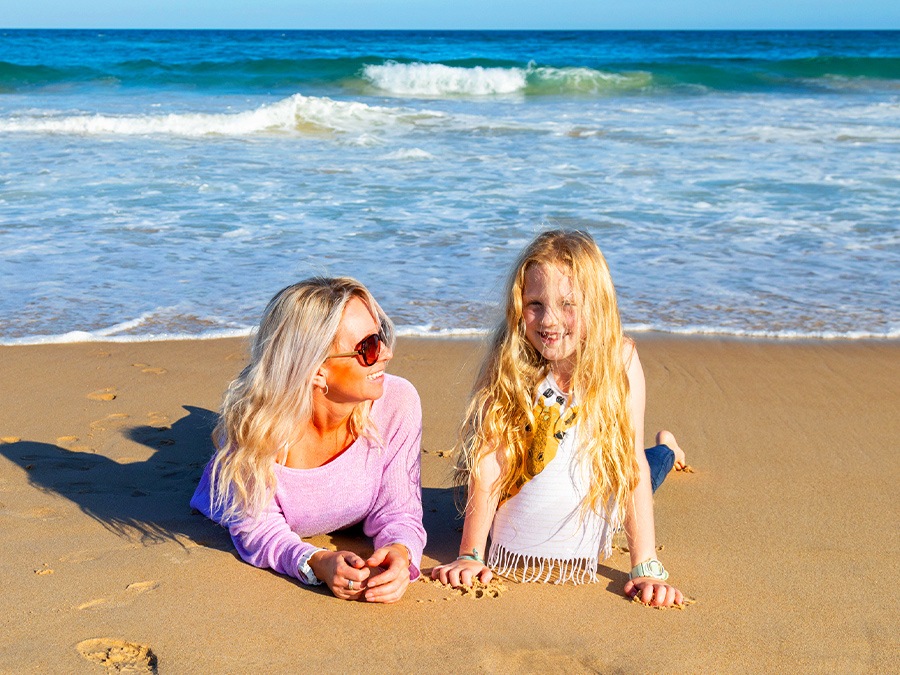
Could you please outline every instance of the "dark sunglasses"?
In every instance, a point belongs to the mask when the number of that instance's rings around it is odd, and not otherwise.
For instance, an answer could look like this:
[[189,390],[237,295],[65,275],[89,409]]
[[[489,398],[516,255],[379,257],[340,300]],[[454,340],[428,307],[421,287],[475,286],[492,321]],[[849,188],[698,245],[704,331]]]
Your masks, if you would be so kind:
[[384,342],[384,337],[382,333],[374,333],[364,338],[358,343],[353,351],[343,353],[328,355],[326,359],[345,357],[351,357],[360,356],[365,366],[371,366],[376,363],[380,355],[381,347]]

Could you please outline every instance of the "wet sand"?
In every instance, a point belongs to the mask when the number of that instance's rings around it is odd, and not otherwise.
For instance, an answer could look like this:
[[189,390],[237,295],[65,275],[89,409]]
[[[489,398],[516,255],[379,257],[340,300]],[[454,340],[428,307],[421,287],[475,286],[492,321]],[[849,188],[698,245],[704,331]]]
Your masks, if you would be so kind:
[[[658,554],[692,604],[681,610],[653,610],[628,601],[621,593],[629,563],[627,553],[617,552],[600,566],[600,583],[580,587],[501,582],[464,594],[427,581],[412,584],[401,603],[389,607],[350,603],[239,561],[224,530],[192,513],[187,503],[211,449],[209,435],[223,390],[245,361],[244,340],[221,340],[0,347],[0,542],[2,546],[0,672],[103,672],[104,667],[161,672],[292,672],[316,669],[367,672],[894,672],[900,655],[897,577],[900,463],[896,447],[900,426],[900,345],[896,342],[772,342],[637,335],[648,384],[647,436],[666,426],[677,435],[695,472],[671,474],[656,496]],[[448,456],[483,345],[478,340],[403,339],[390,370],[413,381],[424,400],[423,495],[429,540],[423,567],[455,557],[461,524],[454,510]],[[319,543],[366,548],[363,538],[319,537]]]

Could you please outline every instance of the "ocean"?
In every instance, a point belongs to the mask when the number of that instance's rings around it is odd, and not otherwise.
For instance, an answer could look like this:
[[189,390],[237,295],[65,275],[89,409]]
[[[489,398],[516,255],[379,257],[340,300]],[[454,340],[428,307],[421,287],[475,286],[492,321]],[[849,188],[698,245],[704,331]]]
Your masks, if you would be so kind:
[[367,284],[405,335],[479,335],[495,324],[507,269],[527,240],[547,227],[581,228],[593,234],[610,263],[627,331],[819,339],[900,336],[900,32],[435,32],[0,30],[0,344],[245,335],[277,289],[312,274],[351,275]]

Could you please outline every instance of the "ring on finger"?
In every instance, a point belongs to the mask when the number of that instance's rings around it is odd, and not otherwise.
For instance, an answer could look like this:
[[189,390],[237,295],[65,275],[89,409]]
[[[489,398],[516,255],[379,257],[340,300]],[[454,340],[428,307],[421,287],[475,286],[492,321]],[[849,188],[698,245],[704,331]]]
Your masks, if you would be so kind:
[[350,591],[354,590],[354,581],[352,580],[348,580],[348,586],[347,586]]

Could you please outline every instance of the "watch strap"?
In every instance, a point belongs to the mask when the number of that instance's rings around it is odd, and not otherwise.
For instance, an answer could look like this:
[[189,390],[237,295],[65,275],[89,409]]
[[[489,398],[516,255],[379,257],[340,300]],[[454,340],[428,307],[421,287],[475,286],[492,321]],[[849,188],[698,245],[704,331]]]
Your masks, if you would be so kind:
[[298,561],[298,577],[301,582],[306,585],[321,585],[324,583],[317,578],[309,563],[310,558],[319,551],[326,550],[321,548],[316,547],[303,554]]
[[667,580],[669,576],[662,563],[657,558],[651,558],[634,566],[629,574],[629,579],[633,579],[643,577],[657,579],[661,581]]

